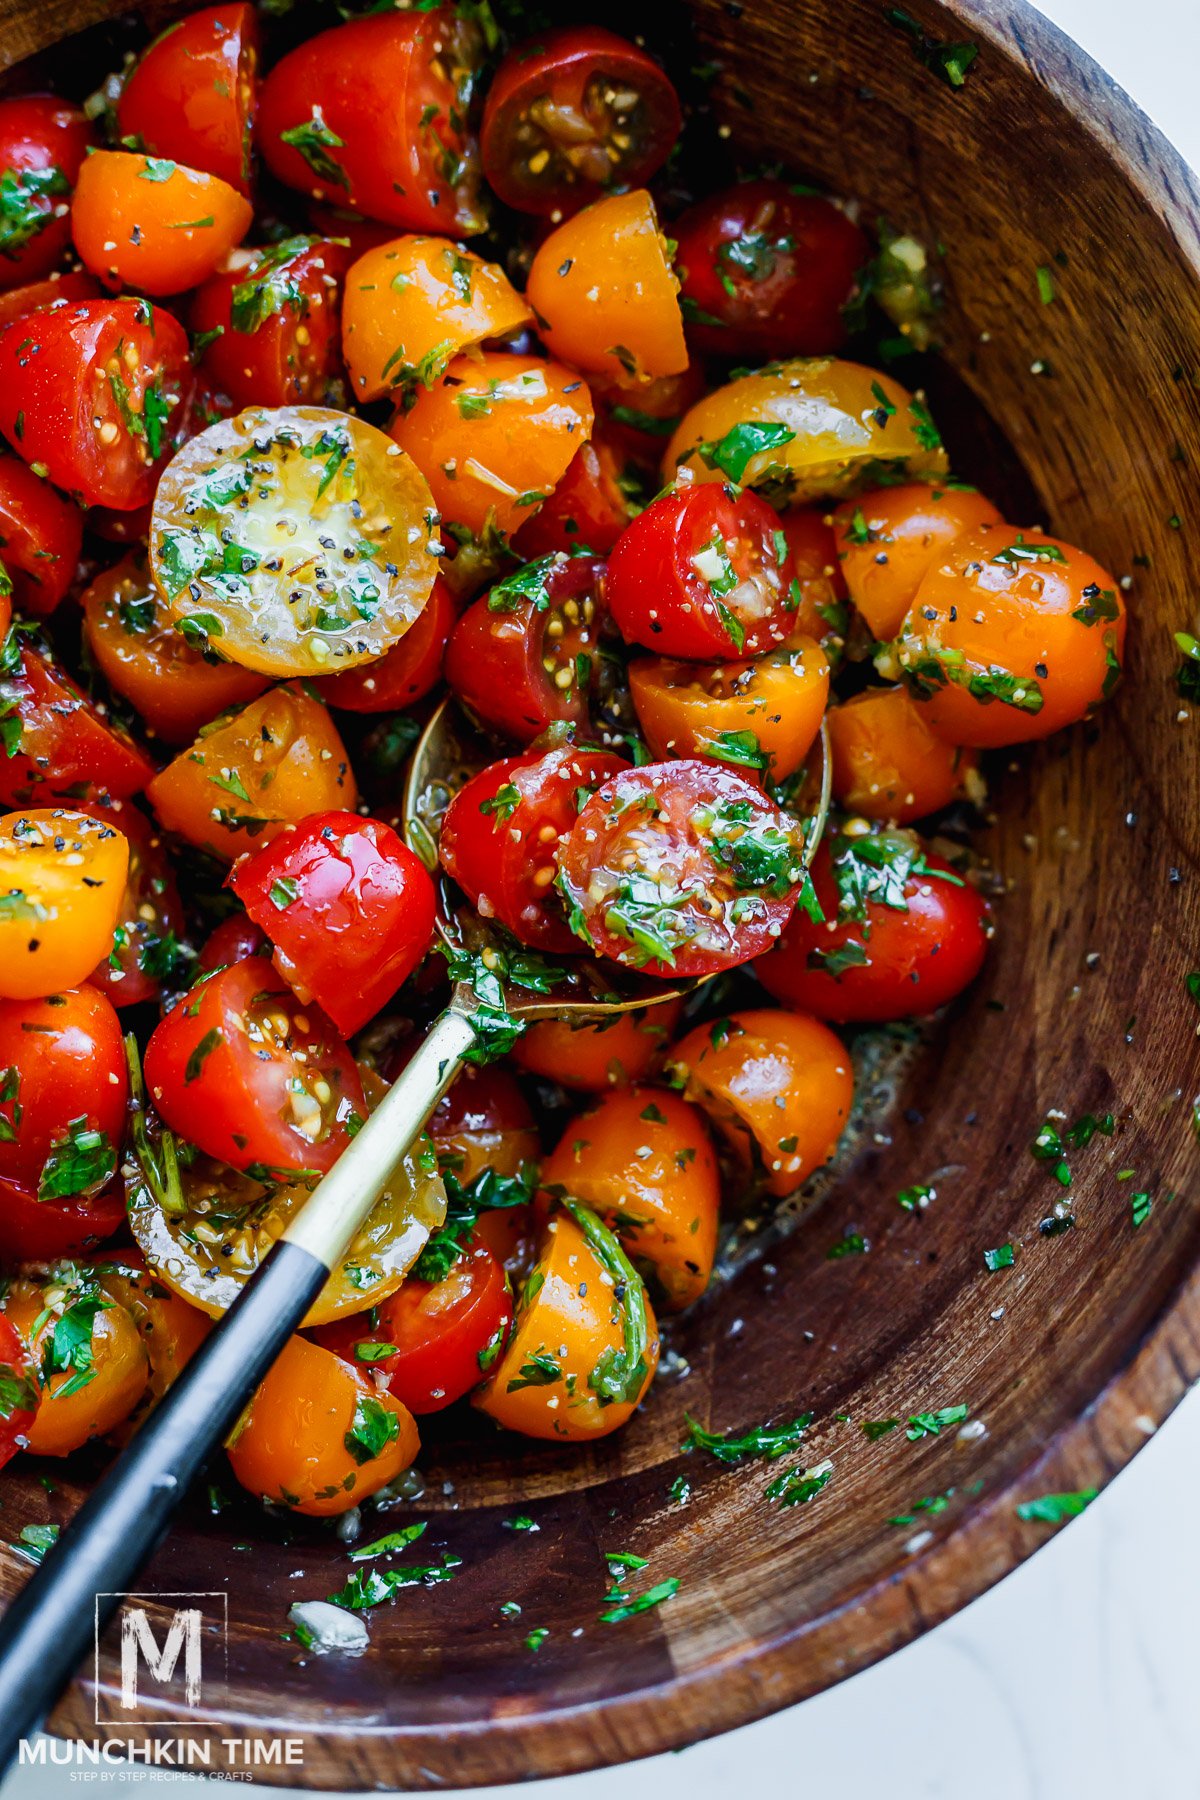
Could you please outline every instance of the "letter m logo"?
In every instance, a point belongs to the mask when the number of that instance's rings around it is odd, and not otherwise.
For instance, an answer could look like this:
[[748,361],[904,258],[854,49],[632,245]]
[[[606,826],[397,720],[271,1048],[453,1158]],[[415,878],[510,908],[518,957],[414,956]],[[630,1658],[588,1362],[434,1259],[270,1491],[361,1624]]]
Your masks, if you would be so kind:
[[[227,1680],[227,1593],[219,1592],[97,1594],[96,1601],[95,1714],[96,1724],[190,1724],[206,1697],[209,1706],[220,1703]],[[112,1601],[119,1602],[110,1630],[101,1628],[109,1613]]]
[[121,1621],[121,1706],[131,1711],[138,1707],[139,1669],[143,1661],[151,1679],[164,1687],[171,1682],[183,1653],[183,1698],[186,1706],[195,1707],[200,1701],[202,1660],[201,1643],[202,1614],[198,1608],[175,1609],[164,1641],[160,1649],[144,1608],[130,1605],[124,1612]]

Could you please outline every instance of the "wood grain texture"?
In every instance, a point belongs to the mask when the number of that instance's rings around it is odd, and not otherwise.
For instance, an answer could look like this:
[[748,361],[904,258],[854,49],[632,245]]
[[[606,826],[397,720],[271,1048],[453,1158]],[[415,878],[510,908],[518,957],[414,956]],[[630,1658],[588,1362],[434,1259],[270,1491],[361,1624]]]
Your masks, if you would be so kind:
[[[664,38],[685,63],[720,59],[713,104],[747,155],[787,163],[946,249],[945,355],[1017,454],[1045,523],[1134,581],[1126,682],[1094,724],[1015,759],[997,782],[989,851],[1009,883],[998,941],[979,989],[913,1068],[889,1144],[869,1147],[818,1216],[694,1313],[679,1338],[691,1372],[659,1385],[646,1409],[618,1439],[577,1453],[508,1444],[472,1424],[423,1455],[428,1548],[450,1547],[465,1559],[459,1579],[374,1613],[369,1657],[304,1664],[280,1635],[291,1599],[325,1596],[346,1578],[345,1551],[328,1537],[270,1528],[249,1549],[246,1519],[189,1514],[145,1576],[146,1589],[228,1587],[232,1622],[228,1687],[194,1733],[304,1731],[305,1768],[271,1773],[316,1787],[434,1788],[568,1772],[678,1746],[791,1703],[886,1655],[1002,1577],[1049,1535],[1015,1517],[1020,1498],[1106,1483],[1200,1374],[1200,1219],[1190,1104],[1200,1085],[1195,1013],[1183,987],[1200,945],[1200,717],[1178,722],[1172,629],[1195,627],[1195,535],[1200,526],[1200,200],[1192,177],[1156,131],[1097,67],[1019,0],[910,0],[931,33],[981,45],[965,89],[954,93],[924,69],[872,0],[760,0],[743,8],[693,0],[694,46],[670,23]],[[813,1411],[805,1461],[833,1460],[833,1481],[814,1504],[782,1513],[764,1501],[765,1465],[730,1470],[678,1450],[683,1409],[721,1429]],[[1122,1131],[1076,1158],[1075,1231],[1044,1239],[1036,1228],[1059,1193],[1027,1146],[1048,1109],[1117,1113]],[[677,1600],[621,1627],[596,1623],[610,1548],[648,1555],[653,1578],[682,1577]],[[9,63],[110,8],[0,2],[0,44]],[[908,1444],[899,1430],[869,1445],[854,1424],[966,1401],[985,1435]],[[81,1490],[72,1476],[51,1497],[19,1471],[5,1478],[6,1536],[27,1518],[68,1518]],[[954,1488],[919,1551],[887,1519]],[[84,1678],[55,1714],[55,1729],[91,1737],[94,1693]],[[896,1190],[953,1165],[921,1219],[897,1207]],[[987,486],[993,439],[968,427],[957,459]],[[850,1224],[870,1238],[869,1255],[828,1262],[825,1249]],[[1012,1240],[1016,1268],[989,1275],[982,1251]],[[1130,1188],[1158,1196],[1148,1224],[1131,1228]],[[1054,261],[1057,299],[1039,304],[1035,269]],[[538,1520],[536,1535],[502,1529],[517,1504]],[[25,1567],[0,1555],[0,1587],[11,1593]],[[537,1656],[520,1647],[534,1625],[551,1631]],[[668,1499],[678,1474],[693,1486],[686,1507]]]

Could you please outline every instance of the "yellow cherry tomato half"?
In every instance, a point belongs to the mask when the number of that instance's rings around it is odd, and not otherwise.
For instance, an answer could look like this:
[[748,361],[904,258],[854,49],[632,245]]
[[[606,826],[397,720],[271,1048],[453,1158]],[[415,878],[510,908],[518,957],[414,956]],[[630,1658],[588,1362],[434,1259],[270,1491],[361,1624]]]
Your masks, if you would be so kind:
[[9,813],[0,817],[0,998],[38,998],[81,983],[111,950],[125,890],[130,848],[125,835],[108,823],[68,810],[51,809]]
[[28,1433],[28,1450],[35,1455],[64,1456],[122,1423],[141,1399],[150,1374],[146,1350],[131,1314],[91,1280],[64,1266],[64,1277],[42,1283],[20,1278],[10,1283],[2,1309],[27,1346],[40,1383],[41,1395],[37,1413]]
[[108,286],[160,296],[179,294],[207,279],[245,235],[254,214],[248,200],[221,178],[163,159],[121,150],[98,150],[86,157],[79,172],[71,208],[73,238],[82,262]]
[[811,638],[795,637],[789,647],[776,649],[756,659],[713,665],[662,658],[639,659],[629,667],[630,692],[642,731],[655,758],[702,758],[726,763],[780,780],[801,767],[819,730],[828,695],[830,666],[820,646]]
[[959,535],[1001,525],[999,510],[972,486],[912,482],[871,490],[841,503],[832,515],[838,554],[847,592],[878,642],[888,642],[895,636],[923,578]]
[[831,710],[827,716],[834,799],[846,812],[868,818],[906,825],[965,797],[981,802],[985,791],[977,751],[947,743],[930,729],[925,708],[902,685],[866,689]]

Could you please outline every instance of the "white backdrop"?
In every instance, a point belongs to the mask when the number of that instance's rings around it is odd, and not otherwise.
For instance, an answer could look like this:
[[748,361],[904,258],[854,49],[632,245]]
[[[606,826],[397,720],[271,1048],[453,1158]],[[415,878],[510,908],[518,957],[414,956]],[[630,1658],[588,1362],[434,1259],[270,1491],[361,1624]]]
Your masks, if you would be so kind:
[[[654,1800],[687,1793],[687,1800],[725,1800],[733,1792],[855,1800],[1148,1800],[1187,1800],[1200,1795],[1200,1665],[1194,1616],[1200,1593],[1200,1542],[1195,1499],[1200,1488],[1200,1398],[1194,1394],[1101,1500],[998,1588],[888,1662],[793,1710],[674,1756],[541,1785],[536,1800]],[[1041,8],[1105,65],[1200,169],[1200,111],[1195,94],[1200,61],[1200,0],[1042,0]],[[0,1789],[0,1800],[62,1800],[72,1787],[66,1770],[16,1772]],[[101,1791],[146,1800],[153,1775],[112,1775]],[[200,1779],[162,1775],[180,1800],[201,1800]],[[478,1800],[518,1800],[528,1789],[479,1790]]]

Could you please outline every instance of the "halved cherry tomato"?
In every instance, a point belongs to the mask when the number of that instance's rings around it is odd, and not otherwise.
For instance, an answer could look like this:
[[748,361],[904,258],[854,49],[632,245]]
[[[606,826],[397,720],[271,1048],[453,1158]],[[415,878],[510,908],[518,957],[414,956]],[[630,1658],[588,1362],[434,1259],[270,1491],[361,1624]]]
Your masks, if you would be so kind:
[[371,713],[405,709],[431,691],[441,679],[445,649],[456,615],[454,600],[447,583],[439,576],[421,613],[403,637],[377,660],[322,679],[317,685],[322,698],[333,707],[358,713]]
[[962,484],[908,483],[874,490],[841,503],[833,514],[837,551],[847,591],[877,640],[884,643],[895,637],[925,575],[940,562],[957,537],[1000,527],[1001,513],[975,489]]
[[147,796],[163,826],[229,861],[316,810],[352,809],[358,794],[346,750],[325,707],[296,686],[275,687],[227,719],[219,719],[147,785]]
[[121,1026],[110,1000],[89,985],[34,999],[0,999],[0,1178],[22,1185],[46,1201],[94,1198],[115,1174],[124,1136],[128,1087]]
[[696,761],[678,761],[629,769],[609,779],[585,804],[558,853],[561,887],[572,907],[574,929],[601,954],[656,976],[710,974],[758,956],[776,940],[795,904],[803,873],[800,823],[775,807],[757,787],[727,767]]
[[150,1365],[148,1393],[154,1400],[162,1397],[212,1330],[209,1317],[181,1299],[148,1267],[137,1249],[111,1250],[94,1259],[93,1270],[100,1287],[130,1314],[142,1340]]
[[604,563],[590,555],[570,558],[560,551],[521,568],[467,608],[449,636],[444,663],[445,678],[457,696],[483,720],[504,735],[527,744],[555,720],[585,725],[601,621],[599,602],[603,591]]
[[92,972],[88,981],[118,1007],[157,999],[165,983],[179,986],[179,969],[191,966],[180,942],[187,928],[180,896],[163,838],[154,825],[131,801],[106,799],[100,802],[77,801],[77,810],[119,829],[129,844],[129,870],[111,952]]
[[506,204],[520,211],[558,219],[613,189],[643,187],[662,165],[679,135],[682,114],[674,87],[661,68],[636,46],[599,26],[561,26],[507,52],[489,86],[481,131],[482,164],[489,184]]
[[854,1085],[851,1060],[843,1044],[827,1026],[800,1013],[751,1008],[694,1029],[674,1047],[668,1067],[684,1080],[686,1096],[698,1104],[749,1168],[756,1153],[767,1189],[780,1196],[789,1193],[832,1156],[851,1109]]
[[711,660],[759,653],[782,641],[791,628],[790,605],[793,574],[789,548],[774,509],[758,496],[729,487],[693,483],[662,493],[632,521],[616,544],[609,561],[607,599],[610,612],[624,638],[670,656]]
[[262,91],[257,130],[260,150],[272,172],[288,185],[319,200],[341,204],[404,229],[469,236],[487,224],[478,197],[478,152],[466,118],[483,51],[482,34],[474,21],[451,5],[362,17],[313,36],[285,55],[269,74]]
[[780,524],[788,544],[795,573],[795,585],[790,587],[789,598],[796,603],[792,612],[793,632],[818,639],[832,654],[840,649],[847,625],[847,589],[839,560],[831,516],[823,506],[789,507],[780,516]]
[[946,452],[926,406],[890,376],[855,363],[831,358],[789,360],[738,378],[711,392],[688,411],[669,443],[662,464],[664,480],[672,480],[686,467],[696,481],[733,481],[766,490],[780,505],[847,493],[869,470],[918,477],[946,470]]
[[1120,676],[1126,625],[1124,598],[1115,580],[1085,552],[1035,531],[1009,529],[959,536],[924,578],[900,629],[896,658],[935,733],[952,743],[991,748],[1044,737],[1076,722],[1110,694]]
[[266,677],[218,658],[215,652],[190,641],[177,627],[148,570],[144,551],[138,550],[95,579],[82,596],[85,632],[90,653],[108,684],[134,706],[149,732],[172,745],[189,744],[200,730],[228,707],[242,704],[261,694],[267,685]]
[[299,1002],[275,969],[255,956],[204,979],[158,1024],[145,1049],[144,1066],[147,1089],[167,1125],[211,1155],[243,1171],[260,1164],[270,1170],[310,1169],[326,1172],[349,1142],[356,1120],[364,1123],[367,1111],[359,1074],[347,1048],[318,1007]]
[[829,664],[815,640],[794,637],[792,647],[773,650],[758,659],[711,666],[662,658],[641,658],[630,665],[630,689],[641,729],[654,758],[703,758],[769,774],[778,782],[803,764],[823,720],[829,685]]
[[79,107],[49,94],[13,95],[0,100],[0,180],[4,201],[0,219],[0,289],[36,281],[54,269],[70,242],[70,196],[91,140],[91,128]]
[[441,864],[485,916],[496,918],[524,943],[558,955],[575,951],[577,942],[566,922],[555,888],[556,853],[576,823],[580,795],[620,775],[628,766],[612,753],[567,747],[545,753],[531,752],[492,764],[458,790],[444,818],[440,838]]
[[716,1248],[720,1187],[717,1163],[702,1114],[675,1094],[658,1088],[630,1086],[606,1093],[572,1122],[542,1170],[542,1188],[551,1196],[567,1194],[583,1201],[618,1233],[623,1246],[635,1263],[649,1266],[660,1285],[670,1311],[688,1306],[701,1296],[711,1275]]
[[48,616],[62,600],[74,578],[82,544],[83,519],[79,509],[15,457],[3,454],[0,458],[0,559],[12,582],[15,602],[22,612],[40,617]]
[[520,1067],[572,1090],[599,1092],[642,1079],[652,1071],[674,1031],[683,1002],[666,1001],[640,1010],[615,1014],[609,1019],[580,1024],[554,1020],[537,1021],[529,1025],[514,1047],[513,1057]]
[[196,291],[190,315],[194,335],[206,341],[200,365],[206,376],[235,406],[340,405],[346,399],[340,342],[341,288],[351,256],[346,246],[311,237],[293,237],[261,249],[239,249]]
[[11,1282],[3,1302],[4,1314],[25,1343],[40,1392],[36,1418],[26,1432],[28,1450],[35,1455],[64,1456],[121,1423],[141,1398],[150,1375],[147,1355],[131,1315],[102,1290],[90,1274],[71,1272],[69,1268],[40,1284],[23,1278]]
[[679,245],[675,258],[690,339],[703,350],[720,355],[775,358],[823,355],[838,349],[847,337],[843,310],[871,253],[865,233],[828,199],[792,188],[786,181],[768,178],[743,182],[710,195],[684,213],[671,227]]
[[435,1110],[429,1125],[441,1167],[454,1175],[462,1187],[469,1188],[486,1168],[503,1177],[515,1176],[523,1165],[538,1160],[540,1141],[532,1112],[516,1078],[503,1066],[494,1064],[483,1067],[467,1067]]
[[828,723],[833,796],[845,811],[865,817],[906,825],[965,797],[981,800],[984,789],[976,751],[955,746],[936,736],[927,724],[924,707],[902,686],[865,689],[829,711]]
[[260,33],[254,6],[236,3],[205,8],[175,22],[149,46],[125,80],[117,103],[118,136],[157,158],[170,158],[218,177],[245,194],[249,194]]
[[541,243],[528,273],[527,296],[550,352],[584,371],[645,379],[680,374],[689,362],[678,298],[678,285],[650,194],[640,190],[599,200],[559,226]]
[[0,331],[15,320],[52,306],[69,304],[101,297],[101,289],[92,276],[82,271],[56,271],[42,280],[32,282],[0,294]]
[[129,151],[95,151],[80,170],[72,205],[72,232],[79,257],[103,284],[117,290],[130,286],[159,297],[177,294],[206,280],[249,229],[253,214],[249,201],[225,180],[183,165]]
[[300,825],[288,827],[269,844],[239,862],[228,881],[250,916],[274,942],[274,963],[301,1000],[315,999],[346,1038],[361,1028],[400,987],[428,950],[434,930],[435,898],[433,884],[423,864],[388,825],[345,811],[309,815]]
[[782,1003],[836,1022],[884,1022],[930,1013],[949,1002],[976,977],[983,962],[990,933],[989,910],[978,892],[941,859],[926,852],[911,832],[887,831],[866,836],[828,838],[819,849],[812,868],[812,882],[825,917],[819,922],[799,911],[787,925],[776,950],[756,963],[756,972],[767,990]]
[[470,1242],[441,1281],[431,1282],[412,1277],[367,1318],[360,1314],[319,1330],[316,1341],[362,1373],[374,1375],[376,1384],[417,1415],[441,1411],[478,1385],[501,1349],[512,1319],[512,1307],[502,1265],[485,1245]]
[[159,473],[172,454],[174,421],[181,416],[193,382],[187,334],[171,315],[145,300],[103,299],[46,309],[8,325],[0,337],[0,430],[25,460],[83,503],[129,511],[151,500]]
[[59,666],[31,647],[16,645],[16,662],[0,681],[0,713],[7,755],[0,763],[0,800],[11,804],[46,804],[57,796],[74,797],[81,793],[126,798],[146,787],[155,767],[116,721],[106,718],[100,705],[88,699]]
[[608,1435],[625,1424],[648,1390],[659,1360],[658,1327],[642,1282],[611,1231],[588,1208],[572,1202],[557,1211],[544,1228],[536,1264],[519,1297],[512,1334],[485,1387],[475,1395],[475,1404],[502,1426],[539,1439],[581,1441]]
[[551,553],[586,551],[603,557],[611,550],[633,514],[630,501],[620,482],[621,466],[611,444],[596,436],[578,450],[554,492],[519,529],[513,547],[523,556],[533,559]]
[[410,407],[398,410],[389,428],[392,437],[412,458],[428,482],[441,517],[470,535],[493,531],[509,537],[542,503],[563,477],[579,445],[590,437],[595,413],[584,380],[564,365],[537,357],[485,351],[454,360],[430,389],[419,388]]
[[456,355],[483,341],[504,338],[532,323],[530,309],[497,263],[486,261],[447,238],[412,235],[392,240],[358,258],[347,275],[342,324],[344,352],[355,402],[367,401],[421,384],[428,388]]
[[0,815],[0,997],[21,1000],[34,999],[79,985],[111,947],[127,878],[129,847],[120,830],[69,810],[42,810]]
[[255,1394],[227,1446],[231,1467],[241,1485],[256,1496],[308,1516],[331,1516],[350,1509],[395,1479],[414,1460],[420,1446],[417,1428],[407,1409],[340,1358],[305,1338],[293,1335]]
[[269,957],[271,952],[270,942],[258,926],[253,923],[243,911],[233,912],[217,926],[202,946],[196,961],[196,979],[251,956]]
[[112,1237],[126,1222],[124,1187],[118,1176],[98,1193],[58,1200],[41,1199],[35,1190],[0,1178],[0,1257],[10,1263],[43,1262],[84,1255]]
[[17,1451],[24,1446],[38,1406],[38,1391],[31,1360],[24,1344],[12,1323],[0,1312],[0,1468],[6,1465]]
[[696,360],[680,373],[647,381],[629,377],[623,371],[619,377],[592,376],[592,388],[608,439],[617,451],[639,467],[651,472],[658,470],[665,441],[671,437],[689,408],[706,392],[708,384],[702,364]]
[[406,633],[428,600],[436,573],[432,498],[417,468],[378,428],[344,413],[317,407],[252,408],[211,426],[184,446],[163,476],[155,498],[150,541],[152,576],[186,634],[245,667],[277,677],[326,674],[376,658]]

